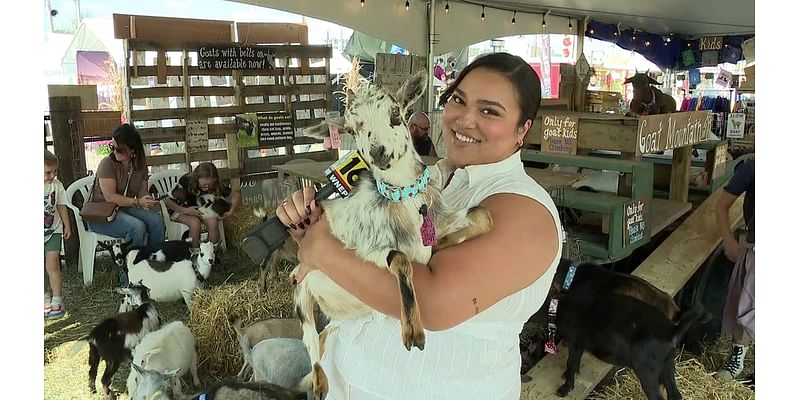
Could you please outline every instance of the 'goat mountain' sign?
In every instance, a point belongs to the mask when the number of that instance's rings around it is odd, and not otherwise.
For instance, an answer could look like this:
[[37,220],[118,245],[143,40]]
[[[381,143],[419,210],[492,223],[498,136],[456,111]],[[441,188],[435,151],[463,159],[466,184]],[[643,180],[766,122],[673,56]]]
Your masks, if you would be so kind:
[[711,111],[694,111],[649,115],[639,117],[637,141],[637,155],[649,154],[666,150],[678,148],[699,143],[707,140],[711,129]]

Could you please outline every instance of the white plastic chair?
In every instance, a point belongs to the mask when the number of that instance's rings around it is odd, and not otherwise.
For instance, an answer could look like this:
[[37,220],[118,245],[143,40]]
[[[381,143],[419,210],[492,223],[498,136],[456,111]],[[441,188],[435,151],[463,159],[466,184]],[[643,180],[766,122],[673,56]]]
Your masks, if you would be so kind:
[[[155,173],[148,179],[148,188],[155,188],[155,196],[159,197],[169,194],[179,180],[187,171],[180,169],[173,169]],[[188,231],[189,227],[182,223],[171,220],[169,214],[166,204],[163,200],[160,202],[163,219],[166,229],[167,240],[181,240],[184,233]],[[219,220],[219,225],[221,246],[224,251],[226,248],[223,221]]]
[[[117,238],[93,232],[88,230],[80,214],[80,208],[89,196],[90,191],[95,178],[94,176],[88,176],[75,181],[66,189],[67,205],[74,213],[80,246],[78,261],[78,270],[82,271],[84,284],[86,286],[90,286],[93,280],[93,274],[96,252],[98,251],[107,251],[107,248],[97,246],[101,243],[109,247],[115,243],[124,241],[122,238]],[[72,203],[76,192],[80,192],[82,199],[79,207]]]

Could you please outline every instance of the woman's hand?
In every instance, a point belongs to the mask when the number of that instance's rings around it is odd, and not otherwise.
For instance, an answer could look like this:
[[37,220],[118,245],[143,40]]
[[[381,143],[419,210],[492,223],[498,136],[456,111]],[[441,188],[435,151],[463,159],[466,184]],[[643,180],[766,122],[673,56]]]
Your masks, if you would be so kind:
[[313,187],[306,187],[301,190],[296,191],[279,205],[276,210],[276,215],[281,222],[286,226],[290,228],[289,232],[296,241],[302,239],[310,225],[318,221],[322,213],[322,210],[314,199],[316,192]]
[[144,196],[139,198],[139,201],[142,207],[151,207],[157,205],[161,201],[153,199],[150,195],[146,195]]
[[343,248],[343,244],[332,234],[327,218],[323,215],[318,218],[317,222],[305,227],[303,236],[297,240],[298,244],[297,258],[300,266],[294,278],[294,283],[299,283],[309,271],[313,270],[322,262],[338,250]]

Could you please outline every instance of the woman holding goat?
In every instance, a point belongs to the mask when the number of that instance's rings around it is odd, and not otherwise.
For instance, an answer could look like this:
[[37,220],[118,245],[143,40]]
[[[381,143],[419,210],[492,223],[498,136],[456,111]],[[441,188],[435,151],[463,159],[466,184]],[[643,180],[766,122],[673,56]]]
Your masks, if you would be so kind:
[[[448,156],[430,168],[430,184],[439,186],[446,201],[458,207],[482,206],[490,211],[494,227],[486,234],[434,253],[427,265],[413,263],[413,279],[427,339],[424,351],[404,348],[400,338],[401,300],[397,280],[388,270],[362,260],[333,236],[323,210],[313,201],[315,192],[311,187],[296,192],[278,207],[276,214],[299,244],[298,258],[302,265],[318,269],[376,311],[366,317],[343,321],[336,332],[327,339],[321,366],[328,376],[328,399],[390,399],[409,398],[464,399],[519,399],[521,389],[519,339],[521,327],[544,303],[559,261],[564,236],[556,208],[548,193],[525,173],[519,151],[536,115],[541,99],[540,81],[532,68],[521,58],[503,52],[479,57],[463,70],[439,100],[444,105],[443,130]],[[301,281],[309,269],[300,270],[295,278]]]

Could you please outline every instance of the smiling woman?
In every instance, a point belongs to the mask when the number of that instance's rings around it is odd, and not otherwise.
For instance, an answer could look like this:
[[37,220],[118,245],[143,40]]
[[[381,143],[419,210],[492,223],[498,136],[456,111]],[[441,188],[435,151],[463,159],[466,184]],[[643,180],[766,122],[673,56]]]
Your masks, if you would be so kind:
[[389,271],[359,258],[353,250],[347,249],[331,234],[325,213],[314,203],[312,187],[287,199],[298,214],[290,217],[279,209],[278,216],[287,225],[310,220],[311,224],[291,231],[299,245],[298,256],[302,266],[296,278],[302,280],[309,268],[316,268],[374,310],[369,315],[337,323],[338,332],[325,341],[321,368],[328,374],[329,399],[520,399],[520,370],[519,333],[523,325],[543,304],[559,261],[564,236],[554,203],[546,191],[525,173],[518,150],[540,106],[540,84],[536,73],[522,58],[505,53],[496,53],[482,56],[466,67],[442,98],[447,157],[430,168],[430,185],[437,185],[447,203],[460,208],[481,206],[490,211],[494,227],[487,233],[432,254],[428,265],[413,263],[413,282],[426,335],[424,351],[406,350],[401,340],[401,298],[395,278]]

